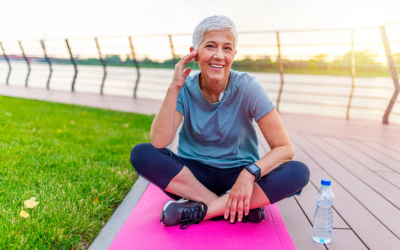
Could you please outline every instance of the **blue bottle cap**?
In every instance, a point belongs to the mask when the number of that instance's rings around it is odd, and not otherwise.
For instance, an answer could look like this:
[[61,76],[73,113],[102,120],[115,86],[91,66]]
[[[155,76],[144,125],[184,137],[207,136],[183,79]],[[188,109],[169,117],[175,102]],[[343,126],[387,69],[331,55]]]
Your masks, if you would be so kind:
[[321,185],[325,185],[330,186],[331,185],[331,181],[327,179],[322,179],[321,181]]

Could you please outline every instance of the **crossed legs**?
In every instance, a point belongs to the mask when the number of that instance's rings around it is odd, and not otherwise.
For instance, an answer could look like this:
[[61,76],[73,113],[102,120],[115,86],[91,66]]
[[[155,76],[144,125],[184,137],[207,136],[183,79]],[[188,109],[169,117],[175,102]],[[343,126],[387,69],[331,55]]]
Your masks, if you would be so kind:
[[[225,210],[226,204],[228,200],[228,195],[224,195],[219,197],[208,189],[201,183],[200,183],[189,169],[185,165],[182,170],[172,179],[165,190],[169,192],[188,199],[195,201],[201,201],[207,204],[208,208],[207,213],[204,220],[207,220],[217,216],[223,215]],[[264,206],[271,204],[267,196],[261,188],[256,182],[254,185],[252,196],[250,202],[250,209],[258,208]]]
[[[215,168],[203,165],[199,162],[182,158],[172,153],[166,149],[158,149],[147,143],[137,144],[132,150],[131,155],[131,162],[139,174],[163,190],[173,196],[186,198],[195,201],[201,201],[208,205],[208,210],[205,219],[209,219],[224,214],[226,204],[228,199],[228,195],[218,197],[215,193],[222,193],[229,189],[229,185],[233,185],[235,181],[235,177],[241,169],[237,169],[227,175],[221,175],[222,179],[220,184],[223,184],[223,189],[210,191],[209,187],[214,183],[213,177],[217,178]],[[264,206],[274,203],[295,194],[299,194],[304,186],[308,183],[310,174],[308,167],[300,162],[292,161],[283,164],[264,176],[261,180],[254,184],[253,191],[250,202],[250,209],[258,208]],[[212,179],[212,181],[205,184],[201,184]],[[202,178],[200,182],[198,178]]]

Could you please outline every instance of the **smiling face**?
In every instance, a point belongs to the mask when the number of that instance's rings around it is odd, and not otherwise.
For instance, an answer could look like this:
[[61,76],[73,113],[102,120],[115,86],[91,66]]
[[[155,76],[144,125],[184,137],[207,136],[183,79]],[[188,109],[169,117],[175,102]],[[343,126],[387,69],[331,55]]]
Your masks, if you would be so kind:
[[[210,83],[221,82],[221,80],[224,84],[229,76],[229,71],[231,67],[236,51],[234,47],[234,37],[229,30],[224,30],[222,31],[211,31],[204,34],[204,37],[197,50],[198,54],[195,59],[199,64],[201,71],[202,76],[204,80]],[[191,47],[191,52],[193,49]]]

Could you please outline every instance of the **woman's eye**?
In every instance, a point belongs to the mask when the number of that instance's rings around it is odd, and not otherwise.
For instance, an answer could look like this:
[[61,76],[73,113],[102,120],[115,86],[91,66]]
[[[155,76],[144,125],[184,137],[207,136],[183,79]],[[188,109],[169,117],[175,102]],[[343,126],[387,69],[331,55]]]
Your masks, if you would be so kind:
[[206,48],[214,48],[214,46],[212,45],[207,45]]
[[224,48],[226,49],[229,50],[233,50],[229,47]]

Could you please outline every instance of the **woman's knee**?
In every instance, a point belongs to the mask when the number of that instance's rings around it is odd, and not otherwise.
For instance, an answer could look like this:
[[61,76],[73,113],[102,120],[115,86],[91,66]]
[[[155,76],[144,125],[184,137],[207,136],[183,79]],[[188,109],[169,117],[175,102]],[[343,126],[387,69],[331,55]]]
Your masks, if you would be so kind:
[[308,184],[310,176],[310,172],[308,167],[303,163],[298,161],[290,161],[292,162],[288,162],[288,167],[290,167],[290,171],[292,172],[292,175],[296,180],[297,185],[300,187],[299,190],[306,186]]
[[142,167],[146,166],[149,159],[153,153],[154,149],[158,150],[156,148],[149,143],[141,143],[136,145],[135,145],[131,151],[130,157],[130,161],[135,170],[140,173]]

